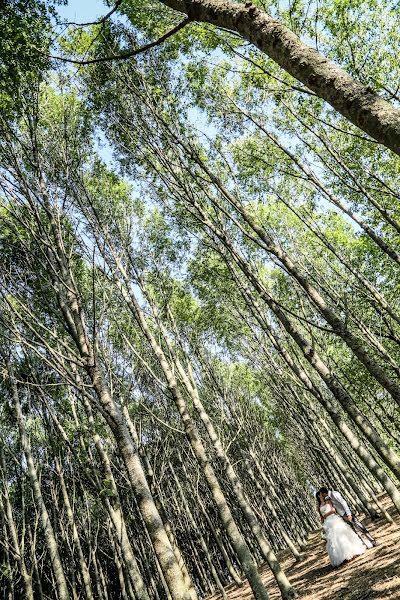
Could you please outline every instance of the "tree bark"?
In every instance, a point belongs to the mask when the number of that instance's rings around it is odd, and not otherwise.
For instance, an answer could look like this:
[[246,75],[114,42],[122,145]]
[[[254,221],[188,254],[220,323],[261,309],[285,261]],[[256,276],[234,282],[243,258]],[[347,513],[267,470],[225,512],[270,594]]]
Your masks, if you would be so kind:
[[[6,516],[6,520],[17,564],[19,568],[25,594],[26,600],[34,600],[32,584],[32,577],[27,568],[24,557],[21,551],[21,546],[18,537],[17,529],[14,517],[8,489],[8,483],[5,479],[3,489],[5,508],[3,505],[2,499],[0,493],[0,512]],[[5,474],[5,463],[2,448],[0,451],[0,462],[3,474]]]
[[59,478],[61,489],[63,499],[69,524],[72,531],[74,545],[77,550],[79,562],[87,600],[93,600],[93,594],[90,575],[88,565],[84,555],[77,528],[74,515],[65,481],[61,464],[59,459],[55,456],[55,464],[56,472]]
[[168,386],[182,420],[187,438],[204,475],[218,510],[221,520],[234,548],[246,576],[257,600],[268,600],[268,594],[263,584],[251,552],[236,523],[214,470],[210,462],[196,426],[188,411],[186,402],[179,388],[173,372],[166,357],[151,330],[130,285],[125,271],[122,265],[118,264],[123,281],[117,280],[117,284],[132,314],[145,335],[164,374]]
[[12,389],[13,399],[17,422],[20,435],[21,446],[26,458],[28,475],[32,487],[33,495],[37,508],[40,514],[46,545],[50,558],[59,600],[69,600],[70,597],[64,572],[59,553],[58,546],[54,532],[42,494],[40,484],[29,441],[25,429],[24,419],[20,404],[17,386],[13,376],[11,367],[9,364],[9,371]]
[[110,519],[116,539],[121,549],[121,553],[135,593],[137,600],[150,600],[148,592],[132,549],[128,534],[124,517],[121,507],[119,495],[111,466],[111,462],[100,436],[96,431],[93,415],[89,401],[83,392],[81,399],[90,425],[92,429],[92,434],[96,449],[98,455],[101,463],[101,468],[104,479],[109,482],[113,497],[105,499],[105,504],[110,516]]
[[[81,357],[84,369],[92,385],[99,402],[102,413],[109,425],[128,474],[129,480],[161,568],[167,582],[173,600],[191,600],[191,596],[186,590],[184,579],[151,494],[140,459],[137,448],[131,437],[121,408],[114,399],[107,384],[102,370],[97,361],[94,347],[90,341],[79,291],[76,285],[65,248],[60,216],[51,205],[43,175],[38,168],[39,187],[50,222],[50,230],[48,234],[49,245],[46,249],[46,256],[52,274],[57,272],[58,276],[53,278],[53,283],[60,310],[65,326]],[[39,155],[36,162],[40,165]]]
[[355,80],[345,71],[315,50],[306,45],[289,29],[269,16],[266,12],[250,3],[241,4],[227,0],[160,0],[163,4],[186,15],[193,21],[205,22],[237,32],[245,39],[251,42],[287,72],[327,102],[347,119],[380,143],[400,155],[400,111],[383,99],[370,88]]

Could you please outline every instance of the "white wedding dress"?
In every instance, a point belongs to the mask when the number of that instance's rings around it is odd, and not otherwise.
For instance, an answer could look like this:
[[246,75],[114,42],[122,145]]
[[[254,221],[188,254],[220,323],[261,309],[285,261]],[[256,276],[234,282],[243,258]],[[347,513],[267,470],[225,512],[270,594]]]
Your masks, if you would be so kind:
[[[337,567],[345,561],[362,554],[367,550],[366,546],[352,529],[339,515],[335,513],[329,516],[324,520],[323,527],[327,543],[327,550],[331,564]],[[332,510],[332,504],[324,504],[320,506],[320,512],[322,516]]]

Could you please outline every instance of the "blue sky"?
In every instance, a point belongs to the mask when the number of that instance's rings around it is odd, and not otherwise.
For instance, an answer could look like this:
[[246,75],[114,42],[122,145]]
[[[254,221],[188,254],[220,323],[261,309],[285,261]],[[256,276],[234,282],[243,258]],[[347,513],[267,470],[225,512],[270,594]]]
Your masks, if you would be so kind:
[[61,17],[69,21],[83,22],[92,21],[105,14],[111,9],[106,6],[102,0],[69,0],[66,6],[61,5],[56,8]]

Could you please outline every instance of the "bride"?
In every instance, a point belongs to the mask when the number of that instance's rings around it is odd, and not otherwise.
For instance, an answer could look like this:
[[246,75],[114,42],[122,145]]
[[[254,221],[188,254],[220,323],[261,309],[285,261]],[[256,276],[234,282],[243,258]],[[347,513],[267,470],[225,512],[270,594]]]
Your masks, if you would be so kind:
[[336,567],[342,564],[342,563],[362,554],[366,551],[367,547],[348,524],[337,514],[329,497],[317,494],[317,498],[319,507],[319,512],[323,521],[323,527],[327,543],[327,550],[331,564]]

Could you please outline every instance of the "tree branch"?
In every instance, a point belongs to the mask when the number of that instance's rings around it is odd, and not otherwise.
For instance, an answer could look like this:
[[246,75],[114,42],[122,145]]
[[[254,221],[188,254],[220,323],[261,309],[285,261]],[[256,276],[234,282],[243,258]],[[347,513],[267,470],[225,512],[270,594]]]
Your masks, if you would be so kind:
[[159,0],[165,5],[181,13],[186,14],[194,21],[204,22],[236,32],[267,55],[277,64],[318,96],[327,102],[347,119],[378,142],[400,155],[400,110],[382,98],[369,86],[358,81],[332,61],[304,43],[298,36],[283,24],[275,20],[262,9],[249,2],[238,2],[234,0]]
[[64,62],[81,65],[88,65],[117,60],[126,60],[144,52],[158,45],[159,45],[185,27],[190,21],[190,19],[184,19],[180,23],[156,40],[136,49],[124,52],[118,55],[114,55],[106,57],[101,57],[88,60],[79,60],[66,58],[58,56],[48,56],[52,59]]
[[122,2],[122,0],[117,0],[113,8],[105,15],[98,20],[96,21],[84,23],[79,23],[71,22],[63,23],[63,25],[83,27],[93,25],[97,25],[105,23],[105,21],[111,17],[114,12],[118,9]]

